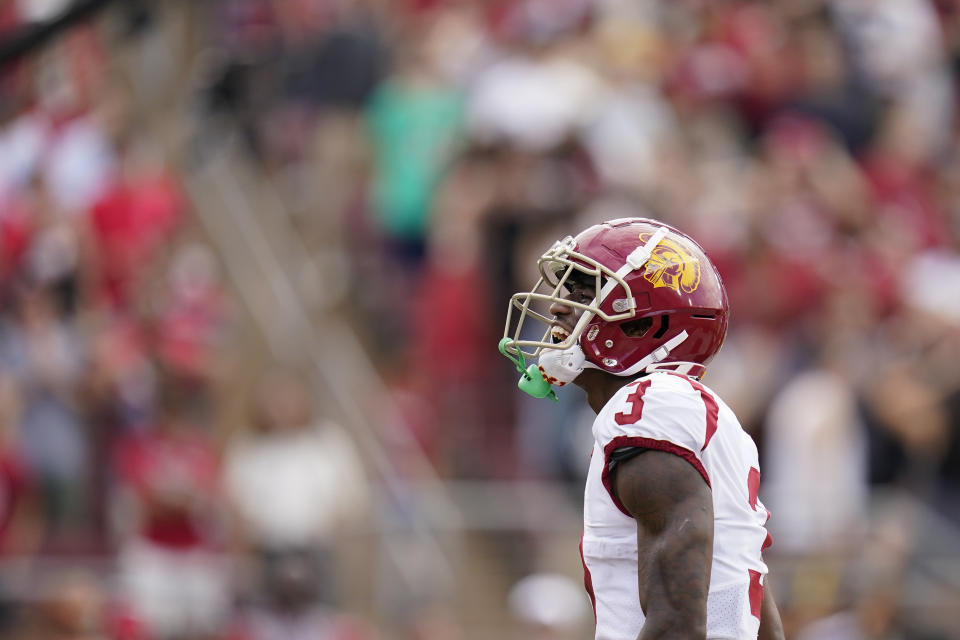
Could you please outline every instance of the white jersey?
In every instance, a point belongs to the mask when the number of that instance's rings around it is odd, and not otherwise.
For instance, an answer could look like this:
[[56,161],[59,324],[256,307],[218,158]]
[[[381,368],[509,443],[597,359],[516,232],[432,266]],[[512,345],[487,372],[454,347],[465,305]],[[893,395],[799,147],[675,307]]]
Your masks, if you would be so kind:
[[635,640],[645,620],[639,601],[637,533],[635,521],[611,494],[608,467],[611,453],[622,447],[640,447],[671,452],[689,461],[712,489],[714,516],[713,560],[707,603],[707,638],[756,638],[758,632],[763,579],[767,571],[760,552],[771,542],[764,526],[769,514],[757,497],[760,477],[757,449],[749,435],[744,432],[733,412],[716,395],[695,379],[677,373],[657,371],[621,388],[599,413],[593,425],[594,445],[585,491],[584,529],[581,547],[587,588],[596,614],[596,640]]

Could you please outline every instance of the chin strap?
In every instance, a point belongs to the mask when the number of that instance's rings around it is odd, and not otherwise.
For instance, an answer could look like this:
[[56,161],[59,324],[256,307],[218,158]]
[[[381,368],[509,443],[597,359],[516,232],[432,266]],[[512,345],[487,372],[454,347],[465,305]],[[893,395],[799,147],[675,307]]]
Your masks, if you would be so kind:
[[[578,343],[574,343],[571,347],[561,350],[555,349],[545,350],[540,354],[537,367],[540,378],[549,385],[563,386],[574,380],[587,368],[603,369],[586,359],[585,355]],[[688,338],[688,333],[684,330],[660,346],[652,352],[624,371],[614,374],[620,377],[628,377],[636,375],[648,369],[652,369]],[[527,372],[534,368],[531,364]]]
[[615,375],[627,377],[635,375],[665,359],[673,350],[687,339],[688,333],[684,330],[660,346],[652,352],[627,369]]
[[701,379],[705,373],[706,367],[700,363],[677,361],[670,361],[672,362],[660,363],[650,365],[646,368],[646,372],[651,373],[657,371],[664,371],[676,373],[692,377],[697,379]]

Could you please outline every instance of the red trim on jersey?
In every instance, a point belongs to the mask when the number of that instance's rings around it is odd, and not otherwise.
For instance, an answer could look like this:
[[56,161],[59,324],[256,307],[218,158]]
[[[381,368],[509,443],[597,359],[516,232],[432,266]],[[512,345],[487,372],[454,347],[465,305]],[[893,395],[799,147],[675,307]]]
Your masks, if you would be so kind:
[[761,617],[761,612],[764,590],[761,580],[763,576],[758,572],[749,568],[748,570],[750,581],[748,592],[751,614],[759,620]]
[[692,451],[674,443],[668,441],[636,436],[619,436],[612,439],[604,448],[604,465],[601,478],[602,482],[615,506],[628,517],[633,517],[613,493],[609,473],[610,455],[618,449],[625,447],[635,447],[668,452],[683,458],[693,466],[701,475],[709,487],[712,487],[708,474],[700,461]]
[[748,501],[752,509],[756,512],[757,508],[758,493],[761,477],[760,471],[752,466],[748,472],[747,484],[748,492]]
[[761,552],[772,546],[773,542],[771,534],[767,531],[766,537],[761,547]]
[[687,376],[677,373],[668,371],[667,373],[685,380],[697,391],[699,392],[704,403],[706,411],[706,427],[704,444],[700,451],[702,451],[706,448],[716,431],[718,424],[719,407],[717,401],[709,391],[699,382]]
[[592,580],[592,576],[589,569],[586,564],[585,558],[583,552],[583,541],[584,533],[582,531],[579,546],[579,550],[584,573],[584,585],[590,600],[596,622],[597,615],[596,612],[596,600]]

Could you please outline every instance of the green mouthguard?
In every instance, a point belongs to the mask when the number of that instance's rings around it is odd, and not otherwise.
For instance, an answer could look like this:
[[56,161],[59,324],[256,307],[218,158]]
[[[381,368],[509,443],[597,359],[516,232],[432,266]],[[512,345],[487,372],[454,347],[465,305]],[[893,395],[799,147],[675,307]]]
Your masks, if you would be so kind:
[[511,342],[510,338],[504,337],[499,343],[498,347],[501,354],[513,362],[521,376],[518,382],[518,389],[536,398],[551,398],[554,402],[558,401],[557,395],[550,385],[544,378],[536,364],[526,365],[522,352],[518,348],[516,356],[507,351],[507,345]]

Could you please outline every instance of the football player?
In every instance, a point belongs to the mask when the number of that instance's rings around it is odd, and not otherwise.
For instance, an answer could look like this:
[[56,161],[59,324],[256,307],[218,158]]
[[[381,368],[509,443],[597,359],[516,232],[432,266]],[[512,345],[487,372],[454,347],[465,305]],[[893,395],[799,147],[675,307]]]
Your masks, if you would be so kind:
[[[536,397],[555,397],[554,388],[572,383],[585,390],[587,403],[597,414],[593,427],[594,445],[585,489],[584,528],[581,543],[585,585],[594,608],[597,640],[661,638],[783,638],[781,619],[765,580],[768,570],[761,553],[771,542],[765,527],[769,514],[757,496],[760,478],[757,448],[728,406],[700,381],[706,365],[722,345],[727,330],[728,298],[718,273],[697,242],[671,226],[652,219],[627,218],[596,225],[556,243],[538,260],[540,279],[532,291],[513,295],[500,351],[514,362],[522,374],[519,387]],[[543,333],[531,336],[528,320],[541,321]]]

